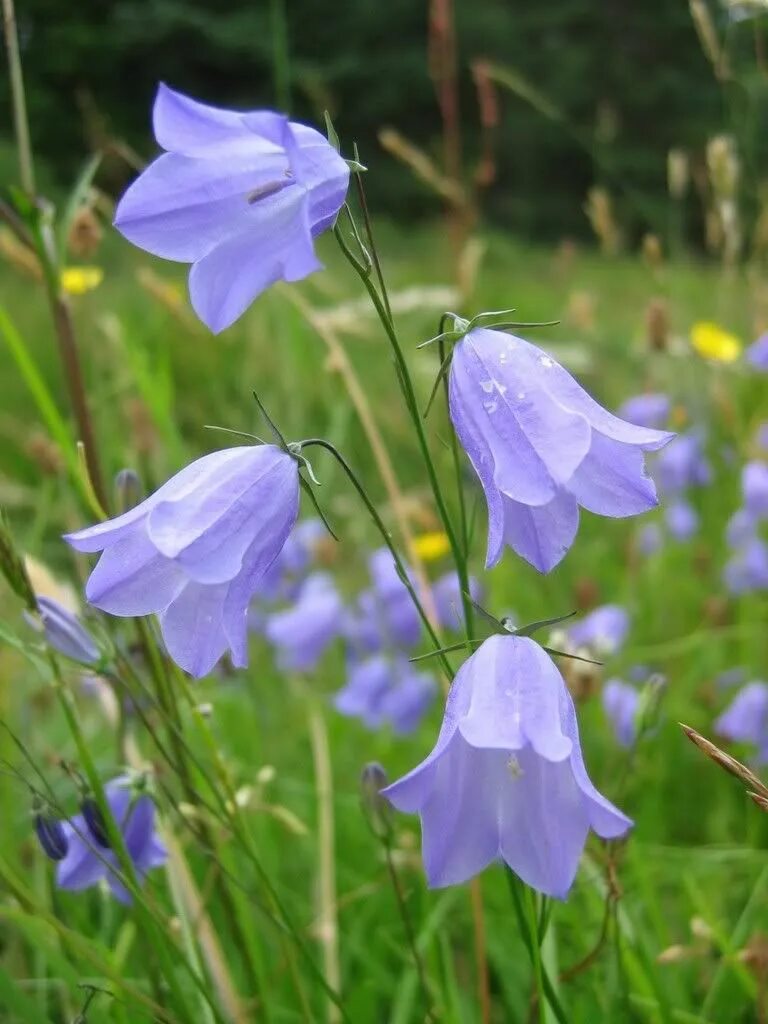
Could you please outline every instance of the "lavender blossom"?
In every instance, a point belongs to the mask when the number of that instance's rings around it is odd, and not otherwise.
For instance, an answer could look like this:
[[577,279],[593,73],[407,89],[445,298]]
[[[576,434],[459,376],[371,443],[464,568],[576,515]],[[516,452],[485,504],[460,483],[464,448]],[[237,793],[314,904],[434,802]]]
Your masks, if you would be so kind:
[[331,577],[325,573],[316,573],[307,578],[293,607],[269,616],[265,625],[265,633],[268,639],[277,649],[277,664],[286,671],[310,671],[314,669],[331,642],[340,635],[341,625],[342,602]]
[[758,747],[758,760],[762,763],[768,762],[768,685],[760,680],[749,683],[738,692],[729,706],[718,718],[715,723],[715,731],[720,735],[732,741],[748,743]]
[[[458,574],[454,571],[449,571],[434,582],[432,590],[438,624],[445,629],[457,629],[462,625],[463,607],[461,589]],[[469,587],[469,594],[474,601],[480,601],[482,596],[482,588],[478,580],[474,577],[470,577],[468,581]]]
[[618,411],[618,415],[621,419],[638,426],[650,428],[661,428],[665,426],[668,420],[671,408],[670,398],[662,393],[643,393],[630,398],[624,402]]
[[637,714],[640,696],[637,688],[619,679],[611,679],[605,682],[602,692],[602,701],[603,707],[613,727],[618,743],[627,748],[632,746],[635,740],[637,732]]
[[383,718],[381,706],[383,698],[392,685],[392,668],[390,660],[384,654],[375,654],[361,661],[353,661],[345,686],[336,693],[333,699],[335,709],[345,716],[359,718],[368,728],[375,729],[382,723]]
[[564,898],[572,884],[590,827],[603,838],[621,837],[633,823],[599,793],[589,780],[582,758],[574,706],[560,673],[545,652],[531,638],[493,635],[462,665],[449,694],[444,720],[435,748],[421,764],[382,792],[401,811],[421,814],[424,868],[431,888],[463,883],[500,857],[526,883],[550,896]]
[[700,433],[693,431],[686,434],[679,435],[658,455],[653,468],[653,476],[661,493],[667,496],[676,495],[692,487],[708,486],[712,478],[712,471],[703,449],[703,439]]
[[726,526],[726,538],[728,545],[732,548],[739,548],[756,538],[758,524],[753,514],[745,508],[739,508],[730,518]]
[[247,614],[249,604],[264,575],[281,550],[296,519],[299,500],[298,465],[292,457],[272,444],[233,448],[206,455],[183,469],[135,508],[114,519],[66,536],[67,541],[80,552],[104,551],[88,581],[85,594],[91,603],[110,614],[125,617],[157,614],[168,654],[185,670],[198,677],[208,673],[228,648],[237,667],[247,665]]
[[49,597],[41,596],[36,600],[40,617],[40,627],[30,613],[25,613],[25,618],[35,628],[42,628],[47,642],[51,648],[68,658],[86,665],[94,665],[99,662],[101,655],[95,640],[82,624],[79,618],[54,599]]
[[393,676],[393,682],[389,689],[384,692],[379,704],[378,711],[383,721],[391,725],[394,732],[399,735],[408,734],[416,730],[435,699],[438,688],[436,680],[431,674],[417,671],[404,659],[398,659]]
[[333,225],[348,188],[349,170],[345,161],[319,132],[271,111],[236,112],[204,105],[160,84],[153,109],[154,136],[166,152],[149,165],[122,197],[115,214],[115,226],[134,244],[162,258],[192,264],[189,280],[190,299],[197,314],[215,334],[230,326],[264,290],[279,280],[295,282],[322,268],[314,252],[313,239]]
[[743,500],[743,506],[756,521],[768,518],[768,465],[760,461],[751,461],[743,467],[741,480]]
[[655,522],[649,522],[641,525],[637,534],[637,548],[640,553],[647,557],[657,553],[664,546],[664,535],[659,523]]
[[[381,626],[389,646],[408,649],[416,645],[421,638],[422,626],[420,618],[407,587],[399,576],[391,552],[386,548],[381,548],[374,552],[369,559],[369,570],[373,585],[372,591],[364,592],[360,597],[360,604],[367,614],[381,619]],[[409,580],[414,584],[412,573],[408,571]]]
[[609,604],[597,608],[567,629],[568,641],[575,647],[586,647],[601,655],[612,655],[622,647],[629,630],[630,623],[628,611],[619,605]]
[[664,516],[667,529],[671,537],[677,541],[682,542],[688,541],[694,537],[698,531],[700,523],[698,514],[692,506],[685,500],[679,498],[671,503],[665,510]]
[[473,329],[454,347],[449,380],[450,415],[459,438],[483,486],[488,507],[489,530],[486,566],[498,563],[505,543],[542,572],[548,572],[561,560],[573,542],[578,528],[579,506],[600,515],[623,518],[644,512],[657,505],[655,487],[644,471],[644,452],[658,449],[669,441],[673,435],[625,423],[605,410],[587,394],[562,366],[536,347],[523,340],[495,330]]
[[[130,903],[130,894],[116,873],[120,871],[120,862],[115,852],[97,841],[91,834],[86,821],[81,814],[63,823],[68,848],[66,854],[57,864],[56,883],[61,890],[82,890],[106,880],[114,896],[123,903]],[[127,851],[132,861],[139,881],[143,880],[148,871],[165,863],[168,854],[154,827],[155,808],[152,799],[145,795],[133,797],[128,779],[120,777],[105,785],[105,796],[116,824],[122,833]]]
[[729,559],[724,568],[723,575],[724,583],[731,594],[738,596],[746,593],[768,589],[768,546],[761,538],[754,537],[748,541]]
[[752,368],[760,372],[768,372],[768,333],[762,335],[751,345],[745,351],[745,358]]

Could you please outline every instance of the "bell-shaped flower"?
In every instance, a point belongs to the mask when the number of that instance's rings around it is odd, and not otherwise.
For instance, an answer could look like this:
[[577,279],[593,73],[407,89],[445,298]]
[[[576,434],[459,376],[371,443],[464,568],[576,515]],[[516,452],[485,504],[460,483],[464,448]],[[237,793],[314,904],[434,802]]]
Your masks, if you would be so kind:
[[[380,548],[371,555],[368,565],[373,586],[371,590],[360,595],[359,604],[364,613],[378,620],[385,640],[385,646],[407,649],[418,644],[422,631],[422,623],[407,587],[399,575],[391,553],[387,548]],[[415,586],[411,571],[407,569],[410,582]]]
[[437,682],[432,674],[417,671],[405,658],[400,658],[395,665],[392,685],[383,694],[378,709],[381,719],[390,725],[394,732],[399,735],[406,735],[416,730],[435,699],[438,689]]
[[370,730],[389,725],[396,734],[406,734],[415,731],[437,694],[437,682],[431,674],[417,671],[402,655],[390,655],[379,653],[360,661],[352,661],[346,685],[334,695],[334,705],[341,714],[360,719]]
[[660,492],[666,496],[676,495],[690,488],[706,486],[711,482],[712,476],[711,466],[705,455],[702,435],[695,430],[686,434],[678,435],[660,454],[655,461],[652,471]]
[[664,427],[668,421],[671,409],[671,403],[669,397],[663,393],[643,393],[627,399],[618,410],[618,414],[621,419],[641,427],[658,428]]
[[737,694],[729,706],[718,718],[715,723],[715,732],[731,741],[752,744],[758,748],[758,757],[761,762],[768,760],[768,684],[761,681],[753,681],[744,686]]
[[751,461],[743,467],[741,480],[743,500],[743,507],[757,520],[768,518],[768,465],[761,461]]
[[[56,883],[61,890],[81,890],[106,880],[114,896],[123,903],[130,903],[130,894],[118,875],[122,868],[117,854],[99,838],[92,834],[82,813],[63,823],[68,852],[57,864]],[[117,778],[105,786],[105,795],[115,822],[121,833],[140,883],[148,871],[165,863],[167,852],[155,829],[155,808],[152,799],[145,795],[133,796],[127,778]]]
[[249,603],[263,576],[281,550],[296,520],[299,502],[299,482],[297,461],[275,445],[235,447],[206,455],[187,466],[136,507],[118,517],[66,536],[70,545],[83,552],[104,551],[85,588],[88,601],[113,616],[157,615],[168,654],[184,669],[195,676],[205,676],[228,649],[235,667],[247,665],[247,615]]
[[618,518],[642,513],[657,505],[655,486],[644,470],[644,452],[661,448],[673,435],[627,423],[605,410],[589,396],[563,367],[533,344],[497,330],[473,329],[454,347],[449,376],[449,410],[455,430],[483,486],[488,507],[489,527],[486,565],[490,567],[499,561],[505,543],[542,572],[549,572],[565,555],[577,533],[580,506],[594,513]]
[[264,629],[265,635],[277,650],[277,664],[286,671],[310,671],[314,669],[331,642],[341,634],[343,604],[330,575],[325,573],[315,573],[307,578],[293,607],[268,616]]
[[758,526],[757,518],[743,506],[735,511],[726,524],[726,540],[730,548],[740,548],[756,537]]
[[763,334],[753,343],[747,348],[744,355],[746,360],[754,370],[765,373],[768,372],[768,334]]
[[342,715],[359,719],[369,728],[374,729],[380,726],[383,720],[381,705],[384,697],[392,685],[392,665],[390,659],[383,654],[375,654],[360,661],[353,660],[350,668],[345,686],[335,693],[333,700],[334,706]]
[[33,628],[42,628],[47,642],[54,650],[68,658],[86,665],[96,665],[100,659],[100,651],[93,637],[83,625],[78,617],[53,598],[41,596],[36,600],[40,619],[40,626],[31,614],[25,612],[25,617]]
[[435,748],[420,765],[382,792],[401,811],[421,814],[424,868],[431,887],[463,883],[500,857],[524,882],[548,895],[564,898],[572,884],[590,828],[603,838],[623,836],[633,823],[597,791],[587,775],[581,752],[574,705],[564,681],[552,660],[533,639],[511,635],[492,635],[460,668],[449,694],[444,720]]
[[232,324],[263,291],[279,280],[298,281],[322,267],[314,252],[314,238],[334,224],[348,189],[349,167],[320,132],[268,110],[237,112],[205,105],[160,84],[154,104],[153,123],[156,140],[166,152],[153,161],[125,193],[116,209],[115,226],[135,245],[165,259],[193,264],[189,278],[190,299],[197,315],[215,334]]
[[627,610],[620,605],[608,604],[595,609],[579,621],[567,628],[567,637],[572,647],[576,648],[585,647],[600,655],[610,655],[616,653],[624,643],[630,627],[630,619]]
[[693,538],[698,531],[700,523],[696,510],[684,499],[678,498],[668,505],[664,513],[665,524],[670,535],[675,541],[685,542]]
[[[459,578],[456,571],[450,571],[436,580],[432,588],[433,597],[438,623],[444,629],[456,630],[462,626],[463,620],[463,603]],[[469,577],[468,583],[470,596],[476,602],[480,601],[482,596],[482,588],[478,580],[474,577]]]
[[752,537],[738,549],[725,565],[723,572],[723,580],[730,593],[737,596],[752,592],[768,589],[768,545],[760,537]]
[[604,685],[602,691],[602,704],[613,728],[617,741],[624,747],[631,747],[635,741],[637,730],[637,714],[640,697],[640,693],[636,687],[619,679],[609,679]]

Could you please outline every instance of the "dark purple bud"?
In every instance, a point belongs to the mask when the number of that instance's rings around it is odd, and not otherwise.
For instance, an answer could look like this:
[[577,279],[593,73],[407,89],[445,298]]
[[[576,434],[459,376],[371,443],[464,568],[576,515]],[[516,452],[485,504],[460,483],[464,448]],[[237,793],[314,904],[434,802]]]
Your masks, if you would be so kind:
[[105,820],[101,810],[96,800],[90,796],[86,796],[81,803],[81,812],[91,836],[98,845],[106,849],[110,848],[110,842],[107,828]]
[[69,842],[62,822],[51,815],[46,813],[39,812],[34,815],[34,826],[39,842],[47,856],[54,861],[60,861],[66,857],[69,847]]

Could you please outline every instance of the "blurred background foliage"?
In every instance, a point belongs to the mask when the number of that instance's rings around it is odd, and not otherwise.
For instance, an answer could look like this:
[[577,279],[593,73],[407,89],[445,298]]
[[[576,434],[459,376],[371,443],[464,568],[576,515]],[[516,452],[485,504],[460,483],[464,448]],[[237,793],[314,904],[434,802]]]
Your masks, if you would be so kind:
[[[759,167],[768,135],[756,115],[768,89],[768,73],[762,59],[765,20],[734,21],[725,8],[710,2],[703,11],[728,54],[728,66],[718,66],[696,26],[704,0],[627,3],[620,0],[552,0],[534,5],[515,0],[463,1],[455,4],[462,133],[467,176],[480,158],[482,133],[474,65],[486,61],[503,70],[513,88],[490,84],[484,101],[493,104],[495,175],[483,197],[484,219],[538,241],[590,235],[583,199],[594,184],[610,190],[629,241],[662,228],[667,216],[667,153],[673,146],[689,153],[693,169],[704,167],[707,138],[723,130],[736,133],[749,203],[760,194]],[[58,0],[22,0],[18,15],[35,149],[48,162],[53,180],[70,180],[88,152],[103,144],[105,137],[122,140],[144,158],[152,154],[148,115],[158,78],[208,102],[249,107],[276,105],[286,93],[293,116],[316,122],[329,109],[346,145],[358,141],[363,157],[380,168],[369,188],[374,205],[408,222],[433,216],[441,202],[401,163],[389,156],[384,174],[378,132],[391,126],[431,156],[440,154],[441,118],[426,58],[432,18],[441,8],[407,0],[330,2],[322,0],[90,0],[64,5]],[[101,170],[100,184],[117,193],[132,174],[126,162],[113,154]],[[693,242],[701,244],[705,232],[693,201],[688,229]],[[274,56],[285,39],[284,88]],[[0,107],[8,109],[7,80],[0,81]]]

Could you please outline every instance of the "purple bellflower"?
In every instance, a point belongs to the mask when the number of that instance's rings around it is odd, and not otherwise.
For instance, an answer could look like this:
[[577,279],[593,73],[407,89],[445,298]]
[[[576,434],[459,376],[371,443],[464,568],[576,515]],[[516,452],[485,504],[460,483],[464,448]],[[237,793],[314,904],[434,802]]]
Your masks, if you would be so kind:
[[[386,548],[380,548],[369,557],[369,570],[373,586],[371,590],[360,595],[359,602],[363,612],[380,621],[382,631],[388,646],[406,649],[413,647],[419,642],[422,630],[421,620],[406,586],[399,576],[391,552]],[[408,571],[409,578],[413,584],[412,573]]]
[[754,442],[757,448],[763,453],[768,453],[768,421],[763,421],[758,426],[755,432],[754,438]]
[[41,596],[37,600],[40,623],[30,614],[25,612],[25,617],[33,628],[42,628],[47,642],[54,650],[68,658],[86,665],[96,665],[100,659],[100,651],[94,639],[75,614],[71,612],[53,598]]
[[[103,837],[93,836],[83,814],[63,823],[67,844],[67,853],[57,864],[56,883],[61,890],[83,890],[106,879],[114,896],[123,903],[130,903],[130,894],[116,873],[120,871],[120,862],[115,852],[102,842]],[[121,832],[138,877],[141,882],[148,871],[165,863],[168,854],[154,827],[155,808],[152,799],[145,795],[133,796],[127,779],[119,778],[105,785],[105,795],[115,821]]]
[[692,487],[708,486],[712,478],[712,471],[703,449],[703,438],[696,430],[685,434],[678,435],[658,456],[653,467],[653,475],[660,491],[664,496],[676,495]]
[[421,816],[424,867],[431,888],[463,883],[500,857],[527,884],[550,896],[564,898],[572,885],[590,827],[603,838],[617,838],[630,829],[632,822],[598,792],[589,780],[582,757],[574,706],[561,674],[543,649],[528,637],[492,635],[460,668],[448,697],[443,724],[435,748],[417,768],[382,791],[397,809]]
[[761,538],[753,537],[740,547],[726,564],[723,573],[723,578],[726,586],[730,593],[736,596],[751,592],[768,589],[768,546]]
[[758,748],[758,759],[760,763],[768,762],[768,684],[760,681],[749,682],[738,692],[729,706],[718,718],[715,723],[715,729],[718,734],[732,741],[753,744]]
[[346,685],[334,695],[334,705],[341,714],[360,719],[370,730],[389,725],[395,733],[402,735],[414,731],[433,702],[437,692],[437,683],[432,675],[418,671],[401,655],[389,656],[379,653],[360,661],[352,661]]
[[621,419],[638,426],[659,429],[665,426],[669,417],[671,406],[668,396],[662,393],[643,393],[627,399],[618,410],[618,415]]
[[741,480],[743,500],[743,507],[757,520],[768,518],[768,465],[761,461],[750,461],[743,467]]
[[760,372],[768,372],[768,334],[763,334],[751,345],[746,349],[745,358],[752,368]]
[[247,609],[261,579],[282,548],[295,521],[299,503],[298,466],[294,458],[272,444],[227,449],[204,456],[183,469],[135,508],[116,518],[66,536],[69,543],[80,552],[104,551],[85,588],[88,601],[112,616],[158,615],[167,652],[181,667],[196,677],[206,675],[229,648],[235,667],[247,665]]
[[333,224],[346,196],[350,171],[345,161],[319,132],[272,111],[237,112],[204,105],[161,84],[154,103],[153,120],[155,138],[164,151],[126,191],[116,210],[115,227],[135,245],[162,258],[192,264],[189,280],[190,299],[197,315],[216,334],[232,324],[263,291],[278,280],[297,281],[322,267],[314,252],[314,238]]
[[682,498],[678,498],[668,505],[664,513],[664,517],[667,529],[671,537],[676,541],[683,542],[691,540],[696,534],[699,528],[699,516],[693,507]]
[[277,662],[280,668],[289,671],[310,671],[314,669],[331,642],[340,634],[342,622],[342,602],[330,575],[326,573],[315,573],[307,578],[293,607],[270,615],[265,624],[265,636],[277,648]]
[[726,539],[730,548],[739,548],[755,538],[758,524],[753,514],[742,506],[731,516],[726,526]]
[[[463,605],[459,578],[455,571],[449,571],[434,582],[432,589],[433,597],[439,625],[445,629],[455,630],[461,627],[463,620]],[[478,580],[474,577],[469,577],[468,583],[470,595],[475,602],[480,601],[482,596],[482,588]]]
[[345,686],[334,694],[333,702],[337,711],[346,716],[360,719],[369,729],[376,729],[381,725],[383,717],[381,707],[383,699],[392,684],[392,666],[389,658],[382,654],[375,654],[364,659],[352,662]]
[[435,678],[430,673],[418,672],[405,658],[399,658],[394,667],[393,685],[384,692],[379,707],[381,719],[389,724],[397,735],[406,735],[416,730],[435,699],[438,688]]
[[586,647],[599,654],[610,655],[618,651],[623,644],[629,631],[630,621],[628,612],[622,606],[610,604],[598,607],[567,629],[568,640],[575,647]]
[[597,514],[620,518],[644,512],[658,504],[654,485],[644,470],[644,452],[661,448],[674,435],[629,424],[605,410],[589,396],[563,367],[531,343],[502,332],[483,328],[470,330],[453,349],[449,381],[450,414],[455,430],[482,484],[488,507],[489,527],[486,566],[498,563],[505,543],[542,572],[548,572],[561,560],[573,542],[578,528],[579,506]]
[[628,748],[632,746],[635,740],[637,731],[637,714],[640,696],[638,689],[634,686],[619,679],[609,679],[605,684],[602,690],[602,702],[604,710],[612,725],[616,738],[620,745]]
[[637,533],[636,540],[637,548],[641,555],[648,557],[654,554],[661,550],[664,544],[664,534],[659,522],[649,522],[641,525]]

